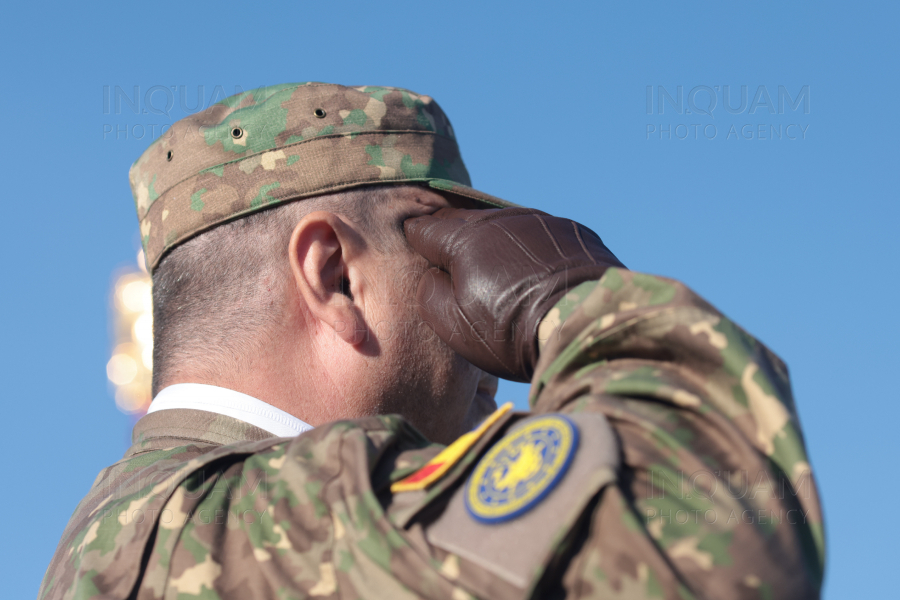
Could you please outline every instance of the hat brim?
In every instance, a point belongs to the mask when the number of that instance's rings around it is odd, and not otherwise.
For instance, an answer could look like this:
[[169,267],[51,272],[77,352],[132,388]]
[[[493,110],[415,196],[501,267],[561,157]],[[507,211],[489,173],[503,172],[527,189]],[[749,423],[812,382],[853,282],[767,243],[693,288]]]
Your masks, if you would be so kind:
[[476,201],[484,205],[484,208],[520,208],[520,205],[502,199],[450,180],[430,178],[425,180],[428,186],[436,190],[456,195]]

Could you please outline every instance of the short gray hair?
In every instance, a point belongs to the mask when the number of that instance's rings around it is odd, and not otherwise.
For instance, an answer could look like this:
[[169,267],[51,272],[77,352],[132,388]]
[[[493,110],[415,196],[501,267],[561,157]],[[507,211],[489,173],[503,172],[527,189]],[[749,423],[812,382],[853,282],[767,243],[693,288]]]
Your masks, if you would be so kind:
[[374,185],[288,203],[217,226],[176,247],[163,258],[153,274],[154,347],[153,354],[153,396],[185,365],[192,370],[203,369],[213,374],[227,368],[241,367],[245,358],[256,354],[265,342],[267,330],[281,322],[282,307],[276,299],[283,296],[277,288],[289,280],[288,242],[295,226],[306,215],[321,209],[339,214],[363,229],[373,250],[385,254],[403,243],[402,230],[379,220],[377,207],[390,201],[397,186]]

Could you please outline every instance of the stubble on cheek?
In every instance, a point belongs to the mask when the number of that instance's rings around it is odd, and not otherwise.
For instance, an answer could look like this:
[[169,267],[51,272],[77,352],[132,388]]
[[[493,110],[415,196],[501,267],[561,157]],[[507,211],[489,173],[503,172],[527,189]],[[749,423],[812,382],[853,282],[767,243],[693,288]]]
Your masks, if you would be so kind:
[[426,261],[417,255],[410,255],[400,264],[386,265],[382,281],[387,283],[382,289],[378,331],[383,362],[378,375],[382,378],[379,387],[384,393],[380,403],[384,412],[401,414],[432,441],[450,443],[465,431],[481,372],[448,347],[436,334],[431,326],[422,319],[416,307],[416,294],[419,282],[427,267]]

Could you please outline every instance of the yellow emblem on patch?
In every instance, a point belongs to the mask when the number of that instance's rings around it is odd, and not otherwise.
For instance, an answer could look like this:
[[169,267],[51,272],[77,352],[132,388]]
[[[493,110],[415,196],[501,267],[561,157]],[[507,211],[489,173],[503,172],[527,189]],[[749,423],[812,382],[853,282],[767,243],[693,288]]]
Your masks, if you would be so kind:
[[487,523],[497,523],[512,519],[526,512],[544,498],[562,478],[570,464],[578,444],[578,430],[570,420],[563,415],[555,414],[529,419],[521,426],[514,429],[496,444],[481,460],[469,479],[465,493],[465,502],[467,510],[476,520]]

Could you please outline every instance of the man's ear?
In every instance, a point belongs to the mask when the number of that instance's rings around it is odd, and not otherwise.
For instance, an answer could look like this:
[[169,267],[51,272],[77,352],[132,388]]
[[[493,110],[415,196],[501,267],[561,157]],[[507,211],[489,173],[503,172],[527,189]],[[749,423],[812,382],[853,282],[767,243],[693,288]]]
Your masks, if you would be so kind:
[[307,215],[297,223],[290,239],[288,252],[295,283],[301,297],[312,316],[323,324],[334,329],[336,335],[349,344],[356,345],[365,339],[366,325],[361,311],[353,300],[353,290],[357,272],[347,265],[361,250],[362,242],[357,233],[332,212],[317,211]]

